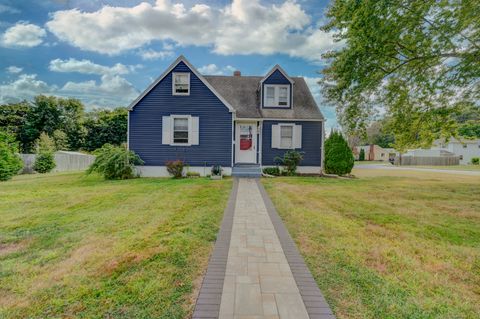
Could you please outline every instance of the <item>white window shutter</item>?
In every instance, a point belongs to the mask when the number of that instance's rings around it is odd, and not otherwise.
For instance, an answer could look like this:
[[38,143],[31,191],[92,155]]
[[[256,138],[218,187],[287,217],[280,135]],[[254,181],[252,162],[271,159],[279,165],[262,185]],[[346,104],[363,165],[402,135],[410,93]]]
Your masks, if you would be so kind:
[[162,119],[162,144],[171,144],[172,140],[172,134],[171,129],[172,131],[171,124],[171,118],[168,116],[163,116]]
[[192,117],[190,118],[189,133],[189,144],[194,145],[199,145],[199,117]]
[[271,146],[273,148],[280,148],[280,126],[278,125],[272,125],[272,129]]
[[293,145],[296,150],[297,149],[302,148],[302,125],[295,125],[294,127],[293,140],[294,138]]

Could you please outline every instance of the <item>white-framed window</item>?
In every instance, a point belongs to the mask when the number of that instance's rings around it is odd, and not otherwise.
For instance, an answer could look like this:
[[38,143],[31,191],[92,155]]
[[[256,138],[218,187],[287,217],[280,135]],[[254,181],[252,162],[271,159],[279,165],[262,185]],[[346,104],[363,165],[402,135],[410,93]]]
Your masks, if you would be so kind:
[[172,129],[173,134],[172,138],[173,144],[189,144],[189,117],[187,116],[174,116],[176,117],[172,117],[173,123],[173,131]]
[[292,125],[280,125],[280,147],[283,148],[288,149],[292,149],[293,147],[293,136],[294,126]]
[[264,106],[267,107],[286,107],[286,108],[290,107],[290,85],[264,85]]
[[188,72],[174,72],[172,75],[173,80],[172,81],[172,94],[175,95],[189,95],[190,93],[190,73]]
[[302,125],[298,125],[294,123],[280,123],[272,125],[272,131],[271,136],[272,140],[271,145],[272,148],[283,149],[302,149]]

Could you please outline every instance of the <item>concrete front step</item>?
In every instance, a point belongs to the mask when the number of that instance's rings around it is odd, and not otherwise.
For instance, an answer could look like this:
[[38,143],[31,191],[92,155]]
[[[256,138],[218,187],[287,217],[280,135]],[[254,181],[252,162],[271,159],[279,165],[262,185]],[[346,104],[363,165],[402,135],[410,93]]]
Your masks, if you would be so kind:
[[261,173],[262,173],[260,165],[245,164],[241,164],[233,167],[232,174],[233,176],[240,177],[252,178],[261,177]]

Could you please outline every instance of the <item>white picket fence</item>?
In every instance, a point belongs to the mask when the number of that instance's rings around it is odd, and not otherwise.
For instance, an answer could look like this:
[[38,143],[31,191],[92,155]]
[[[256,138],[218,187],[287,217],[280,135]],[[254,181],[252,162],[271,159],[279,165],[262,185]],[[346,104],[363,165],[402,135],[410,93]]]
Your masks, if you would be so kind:
[[[77,152],[63,151],[57,151],[54,155],[56,166],[53,172],[74,171],[83,171],[87,169],[95,160],[95,156],[81,153]],[[33,173],[33,167],[35,162],[36,154],[19,154],[23,161],[24,167],[22,171],[23,174]]]

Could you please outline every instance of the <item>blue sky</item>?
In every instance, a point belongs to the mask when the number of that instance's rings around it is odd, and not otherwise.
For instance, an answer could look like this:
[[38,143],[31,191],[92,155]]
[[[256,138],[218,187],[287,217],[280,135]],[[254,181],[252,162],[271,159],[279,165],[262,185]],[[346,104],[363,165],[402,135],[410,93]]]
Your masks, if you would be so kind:
[[122,0],[118,1],[102,0],[0,0],[0,103],[14,102],[23,99],[29,99],[38,94],[47,94],[80,98],[89,109],[127,105],[157,77],[161,74],[178,55],[183,54],[202,74],[229,74],[238,69],[245,75],[265,75],[274,64],[280,64],[289,75],[305,77],[327,121],[327,129],[337,126],[334,109],[323,105],[317,81],[324,62],[319,55],[338,46],[332,39],[332,35],[318,29],[324,21],[324,13],[329,1],[309,0],[299,1],[287,0],[269,1],[253,0],[190,0],[186,1],[158,0]]

